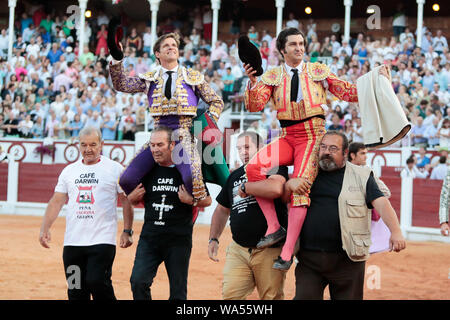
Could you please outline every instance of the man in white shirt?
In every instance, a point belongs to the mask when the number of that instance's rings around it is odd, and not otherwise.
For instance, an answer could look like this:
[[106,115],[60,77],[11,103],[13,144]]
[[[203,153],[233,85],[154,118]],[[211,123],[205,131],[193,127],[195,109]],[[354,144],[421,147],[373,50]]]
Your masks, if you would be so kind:
[[32,41],[31,40],[32,38],[33,40],[37,33],[33,23],[28,26],[28,27],[24,29],[23,34],[23,38],[24,42],[28,43]]
[[345,51],[349,57],[351,57],[353,52],[352,53],[352,49],[347,40],[343,40],[342,42],[342,46],[340,47],[338,51],[338,55],[339,55],[343,52],[341,51]]
[[[415,164],[416,162],[415,158],[411,155],[406,161],[407,166],[402,170],[400,174],[402,178],[410,177],[415,178],[420,178],[425,179],[429,174],[430,173],[426,170],[422,172],[417,168]],[[427,164],[426,169],[429,167]]]
[[92,128],[85,128],[79,133],[81,159],[63,169],[59,177],[55,192],[48,204],[40,231],[39,242],[44,248],[48,248],[51,240],[50,229],[67,199],[66,222],[63,255],[64,266],[68,283],[68,300],[89,300],[92,293],[93,299],[108,299],[115,300],[111,279],[112,266],[116,250],[117,216],[117,198],[119,197],[123,207],[124,230],[120,238],[120,247],[126,248],[132,245],[132,237],[133,209],[131,205],[118,184],[118,179],[123,168],[120,164],[101,155],[103,144],[100,131]]
[[295,17],[293,13],[291,13],[293,12],[289,13],[289,21],[286,22],[286,28],[294,28],[299,29],[299,21],[295,19]]
[[26,51],[28,55],[28,59],[31,55],[32,56],[36,59],[38,58],[40,50],[40,46],[36,43],[34,38],[31,38],[30,40],[30,44],[26,47]]
[[338,56],[339,54],[338,52],[341,46],[339,42],[336,40],[336,36],[333,34],[330,39],[330,42],[332,46],[332,56]]
[[439,163],[433,170],[430,176],[430,179],[433,179],[444,180],[447,174],[448,168],[446,163],[447,161],[447,157],[445,156],[441,156],[439,159]]
[[441,30],[437,30],[436,37],[433,38],[433,43],[432,45],[435,51],[439,54],[441,54],[444,50],[444,48],[448,48],[448,45],[446,37],[443,36]]
[[5,28],[1,30],[0,39],[0,56],[5,57],[7,56],[8,44],[8,36]]
[[145,32],[143,35],[143,51],[148,53],[149,56],[151,54],[152,40],[151,28],[150,27],[146,27]]

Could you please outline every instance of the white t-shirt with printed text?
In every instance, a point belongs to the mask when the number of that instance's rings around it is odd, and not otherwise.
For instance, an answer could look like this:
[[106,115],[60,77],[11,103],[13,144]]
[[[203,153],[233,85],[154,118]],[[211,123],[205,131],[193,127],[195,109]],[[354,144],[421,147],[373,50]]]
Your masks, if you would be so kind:
[[87,246],[99,244],[116,244],[117,222],[117,213],[116,213],[118,193],[124,193],[117,182],[123,169],[122,165],[102,155],[100,160],[97,164],[89,165],[84,165],[81,159],[64,168],[59,177],[55,192],[64,193],[68,194],[67,214],[66,215],[66,229],[64,241],[64,246]]

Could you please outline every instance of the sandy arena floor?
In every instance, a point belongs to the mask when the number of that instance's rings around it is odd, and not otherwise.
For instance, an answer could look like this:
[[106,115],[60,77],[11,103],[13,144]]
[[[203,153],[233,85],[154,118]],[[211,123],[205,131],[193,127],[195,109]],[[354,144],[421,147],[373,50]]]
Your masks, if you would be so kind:
[[[12,216],[0,215],[1,232],[0,237],[0,299],[66,299],[66,285],[62,261],[62,248],[65,225],[65,218],[58,218],[51,230],[52,236],[51,249],[45,249],[39,245],[38,238],[42,217]],[[399,253],[383,253],[372,256],[366,264],[366,276],[365,299],[450,299],[450,245],[441,243],[408,242],[407,249]],[[194,229],[194,241],[189,273],[188,288],[188,299],[202,300],[221,299],[222,276],[226,247],[232,238],[228,227],[222,236],[218,263],[209,260],[207,253],[209,225],[196,225]],[[132,299],[129,281],[142,222],[136,221],[134,227],[136,231],[133,246],[127,249],[117,248],[112,277],[115,292],[118,299]],[[152,287],[153,299],[167,299],[170,294],[166,272],[162,264]],[[295,287],[294,266],[288,271],[285,289],[285,299],[293,299]],[[378,283],[373,281],[376,271],[381,277]],[[248,299],[259,299],[256,290]],[[118,230],[122,230],[121,221]]]

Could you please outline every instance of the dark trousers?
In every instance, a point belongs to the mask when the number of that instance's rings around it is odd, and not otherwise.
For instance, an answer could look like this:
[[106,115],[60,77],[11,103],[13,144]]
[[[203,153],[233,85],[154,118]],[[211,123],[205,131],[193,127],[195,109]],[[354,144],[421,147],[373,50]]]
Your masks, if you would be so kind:
[[130,280],[134,300],[152,300],[150,289],[159,266],[163,261],[168,275],[170,287],[170,295],[169,300],[187,300],[187,283],[189,263],[192,245],[192,241],[179,242],[167,244],[162,241],[153,241],[149,239],[141,237],[139,241],[131,277]]
[[329,285],[330,296],[332,300],[363,300],[365,265],[365,261],[361,262],[354,262],[350,260],[345,252],[333,253],[328,252],[310,251],[300,249],[298,256],[299,262],[295,270],[296,284],[296,292],[294,300],[323,300],[324,289]]
[[90,300],[91,295],[94,300],[116,300],[111,279],[112,269],[112,265],[115,257],[116,249],[115,245],[104,244],[89,246],[64,246],[63,253],[63,259],[65,272],[68,285],[68,296],[69,300]]

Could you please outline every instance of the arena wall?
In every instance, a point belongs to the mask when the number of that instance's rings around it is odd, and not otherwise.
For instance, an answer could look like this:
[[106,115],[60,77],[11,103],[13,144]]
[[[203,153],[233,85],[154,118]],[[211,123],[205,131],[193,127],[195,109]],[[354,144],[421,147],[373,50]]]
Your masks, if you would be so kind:
[[[0,145],[7,151],[11,158],[17,160],[12,163],[0,162],[0,214],[36,215],[40,216],[44,214],[46,206],[52,195],[59,175],[65,166],[79,159],[80,155],[78,147],[73,141],[55,141],[55,152],[53,156],[34,153],[35,148],[43,144],[43,140],[7,139],[0,139]],[[411,234],[423,236],[422,231],[430,237],[439,238],[438,230],[439,224],[438,213],[440,192],[442,185],[442,180],[416,179],[410,181],[412,192],[406,196],[410,207],[409,216],[405,219],[402,210],[402,180],[400,176],[402,165],[410,154],[417,152],[416,148],[387,148],[382,150],[370,151],[368,155],[368,163],[383,180],[390,189],[392,194],[390,201],[405,229],[412,230]],[[113,158],[125,165],[131,160],[139,146],[135,146],[133,142],[106,142],[103,151],[103,155]],[[197,223],[209,224],[216,204],[215,199],[212,205],[200,212]],[[220,190],[220,186],[209,184],[207,185],[214,200]],[[136,220],[143,220],[143,210],[142,206],[135,209]],[[433,159],[439,156],[437,152],[431,151],[428,155]],[[231,146],[229,149],[231,153],[236,152]],[[229,155],[229,160],[237,157]],[[408,220],[406,224],[401,219]],[[65,215],[65,208],[61,214]],[[118,213],[121,217],[121,208]]]

